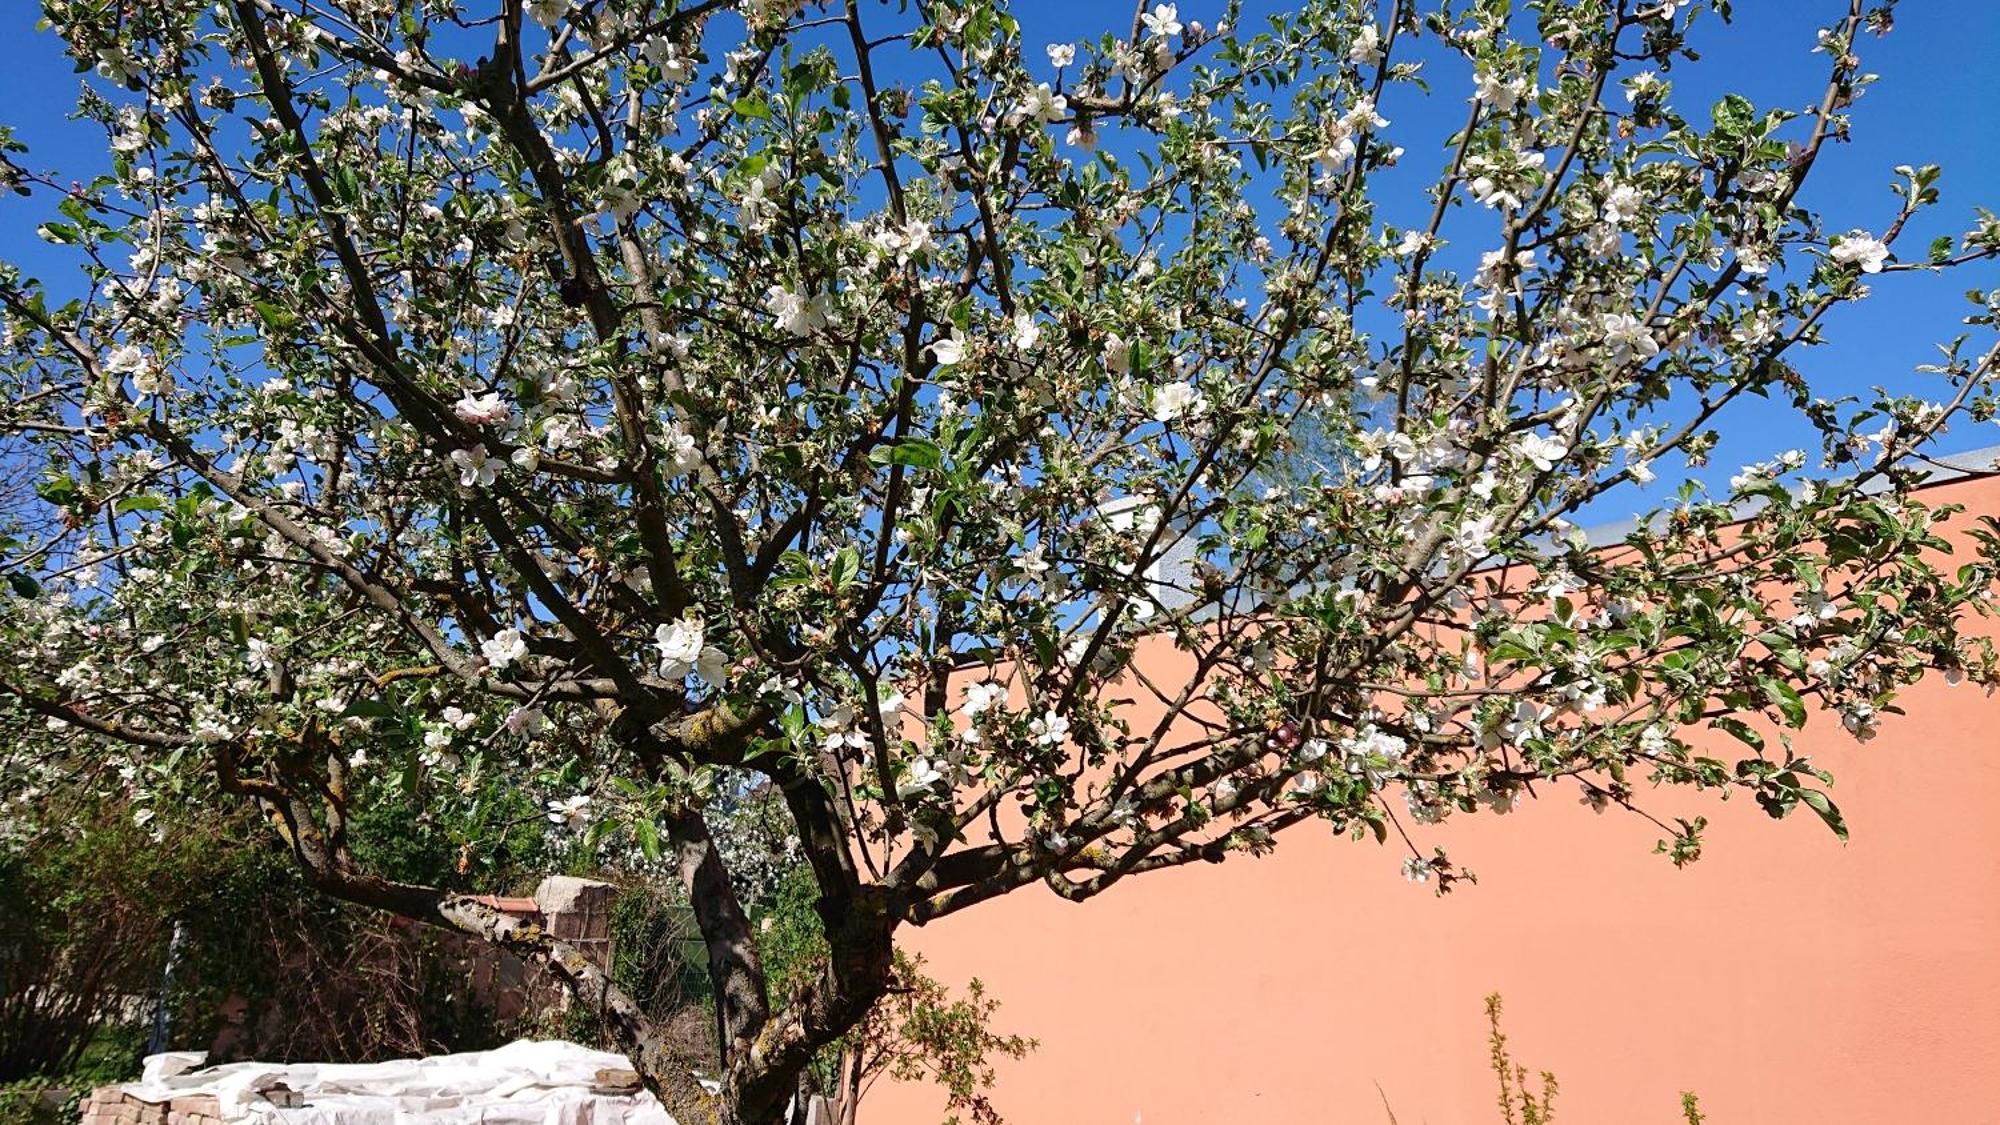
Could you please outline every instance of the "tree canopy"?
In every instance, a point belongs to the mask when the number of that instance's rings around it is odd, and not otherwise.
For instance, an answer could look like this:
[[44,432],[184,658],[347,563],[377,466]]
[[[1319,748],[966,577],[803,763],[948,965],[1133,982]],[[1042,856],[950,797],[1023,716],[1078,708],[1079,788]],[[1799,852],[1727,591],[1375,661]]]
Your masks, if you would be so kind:
[[[1047,44],[1000,0],[156,0],[43,0],[86,80],[78,111],[104,128],[113,171],[73,186],[10,143],[0,176],[78,273],[46,281],[0,271],[0,456],[12,481],[0,529],[3,767],[24,784],[127,784],[145,801],[254,801],[316,887],[343,898],[487,936],[550,966],[607,1013],[638,1068],[681,1121],[777,1121],[812,1056],[867,1015],[891,980],[893,933],[1037,883],[1079,901],[1139,873],[1267,849],[1296,822],[1394,840],[1407,822],[1510,810],[1539,782],[1647,815],[1649,785],[1748,790],[1776,816],[1803,805],[1844,833],[1819,768],[1778,735],[1827,710],[1861,737],[1924,670],[1995,682],[1993,651],[1961,630],[1992,584],[1989,558],[1946,558],[1939,510],[1913,496],[1921,455],[1954,418],[1991,416],[1996,293],[1976,293],[1937,364],[1866,397],[1820,398],[1793,364],[1835,308],[1904,271],[1953,269],[2000,254],[2000,223],[1981,211],[1964,236],[1911,247],[1902,232],[1937,196],[1937,168],[1897,168],[1898,200],[1867,229],[1828,229],[1798,199],[1823,150],[1847,136],[1867,37],[1890,31],[1889,6],[1830,5],[1822,87],[1805,109],[1676,103],[1692,25],[1727,20],[1727,0],[1305,1],[1269,21],[1148,3],[1096,41]],[[387,799],[450,803],[498,775],[548,801],[544,829],[619,839],[681,872],[706,942],[722,1041],[719,1093],[700,1088],[641,1009],[572,948],[450,889],[383,878],[349,847],[357,810]],[[779,793],[815,882],[825,960],[781,996],[769,984],[737,885],[748,874],[704,813],[754,790]],[[1747,402],[1795,413],[1818,439],[1705,489],[1697,479],[1722,425]],[[1450,136],[1402,136],[1391,118],[1424,96],[1465,103]],[[1646,512],[1619,545],[1590,544],[1577,522],[1611,503]],[[1417,224],[1391,223],[1383,199],[1412,167],[1429,176]],[[1675,860],[1699,851],[1699,821],[1661,822]],[[1412,846],[1407,873],[1447,888],[1458,873]]]

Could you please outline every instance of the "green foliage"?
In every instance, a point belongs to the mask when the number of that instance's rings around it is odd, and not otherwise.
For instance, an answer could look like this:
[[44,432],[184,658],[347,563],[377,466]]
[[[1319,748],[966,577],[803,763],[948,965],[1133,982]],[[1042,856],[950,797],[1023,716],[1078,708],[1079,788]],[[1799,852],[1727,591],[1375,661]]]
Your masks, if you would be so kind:
[[[1529,1070],[1514,1060],[1507,1045],[1508,1039],[1501,1027],[1502,999],[1500,992],[1487,995],[1484,1001],[1488,1024],[1489,1065],[1498,1082],[1498,1105],[1503,1125],[1552,1125],[1555,1100],[1558,1092],[1556,1075],[1546,1070],[1540,1072],[1541,1092],[1538,1096],[1530,1087]],[[1691,1090],[1681,1093],[1681,1107],[1684,1125],[1700,1125],[1706,1118],[1699,1110],[1697,1096]],[[1390,1113],[1391,1125],[1395,1119]]]
[[706,1009],[712,1002],[713,990],[707,974],[704,946],[685,897],[675,889],[652,884],[623,889],[615,901],[612,921],[613,955],[612,979],[648,1012],[662,1015],[689,1004]]
[[66,1125],[75,1120],[80,1101],[76,1091],[70,1087],[52,1086],[44,1078],[0,1085],[0,1125]]
[[363,862],[397,880],[456,889],[488,890],[528,885],[539,875],[564,868],[570,850],[543,831],[542,810],[519,788],[487,774],[477,792],[437,799],[385,785],[369,800],[357,803],[351,826],[355,855]]
[[760,950],[773,995],[788,995],[809,981],[827,955],[826,941],[815,911],[815,903],[818,893],[809,870],[799,866],[784,873],[775,884],[771,903],[756,920],[760,935]]
[[869,1077],[883,1073],[901,1082],[929,1081],[943,1088],[947,1096],[945,1125],[959,1125],[962,1114],[976,1125],[1001,1125],[1002,1118],[986,1094],[995,1080],[995,1058],[1021,1059],[1038,1046],[1036,1039],[991,1031],[990,1024],[999,1002],[987,996],[982,981],[972,979],[963,998],[953,998],[945,986],[923,972],[923,956],[897,952],[893,987],[849,1039],[857,1059],[850,1063],[864,1078],[864,1085],[852,1091],[857,1098]]
[[0,1083],[80,1072],[88,1052],[92,1071],[119,1071],[136,1063],[136,1053],[120,1058],[103,1031],[121,1021],[125,997],[153,993],[174,921],[210,894],[204,875],[220,851],[215,832],[195,826],[158,841],[134,823],[131,809],[120,801],[68,809],[65,834],[12,838],[0,844],[0,944]]
[[1542,1092],[1538,1097],[1530,1087],[1528,1069],[1514,1062],[1507,1048],[1507,1038],[1501,1029],[1502,996],[1496,991],[1484,1000],[1489,1026],[1490,1065],[1498,1080],[1498,1103],[1504,1125],[1550,1125],[1553,1119],[1553,1108],[1558,1089],[1557,1080],[1552,1072],[1541,1071]]
[[[6,1104],[23,1113],[41,1102],[28,1092],[53,1083],[82,1089],[132,1077],[151,1030],[152,1004],[133,1009],[128,998],[156,995],[175,926],[183,931],[170,1002],[171,1047],[205,1049],[222,1037],[225,1051],[275,1058],[353,1061],[497,1045],[510,1035],[468,990],[463,942],[314,894],[290,857],[239,808],[217,816],[191,810],[153,808],[114,798],[46,808],[41,823],[19,822],[0,846],[0,948],[0,1081],[18,1085]],[[542,832],[509,831],[525,817],[540,818],[527,800],[502,788],[482,812],[477,801],[427,811],[410,799],[363,805],[350,827],[357,850],[389,877],[479,887],[527,885],[561,858]],[[634,925],[621,926],[635,953],[649,947]]]
[[133,1077],[133,1063],[143,1050],[148,1030],[141,1026],[115,1026],[98,1026],[76,1061],[66,1072],[0,1083],[0,1125],[72,1125],[77,1121],[82,1101],[93,1087]]
[[[708,973],[704,946],[685,896],[676,886],[643,878],[622,887],[612,907],[612,981],[666,1030],[681,1057],[694,1061],[704,1070],[715,1065],[717,1058],[714,1030],[714,990]],[[626,1049],[588,1004],[571,1004],[553,1019],[528,1031],[538,1037],[554,1037],[616,1051]],[[617,873],[597,871],[599,877]]]

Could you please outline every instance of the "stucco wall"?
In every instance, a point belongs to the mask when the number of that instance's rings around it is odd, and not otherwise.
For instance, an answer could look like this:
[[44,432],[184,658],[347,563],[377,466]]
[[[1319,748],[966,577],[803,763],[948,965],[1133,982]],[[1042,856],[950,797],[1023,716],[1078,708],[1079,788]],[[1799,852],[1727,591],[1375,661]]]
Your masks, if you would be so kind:
[[[1845,847],[1807,813],[1774,823],[1750,802],[1661,793],[1652,812],[1711,817],[1706,858],[1680,872],[1650,850],[1660,831],[1629,814],[1589,812],[1571,786],[1555,786],[1511,816],[1459,818],[1434,836],[1480,880],[1442,900],[1399,877],[1400,853],[1305,825],[1288,833],[1274,856],[1135,877],[1082,906],[1035,887],[903,935],[948,983],[978,975],[1002,1004],[998,1026],[1042,1040],[1028,1060],[1003,1064],[994,1102],[1015,1125],[1389,1122],[1440,1125],[1498,1122],[1480,998],[1497,989],[1507,1000],[1506,1028],[1519,1061],[1562,1079],[1558,1119],[1583,1123],[1678,1122],[1679,1091],[1697,1090],[1711,1123],[2000,1122],[2000,698],[1931,680],[1911,691],[1875,741],[1859,746],[1823,716],[1798,744],[1838,774],[1834,793],[1853,830]],[[879,1089],[863,1107],[869,1125],[933,1125],[940,1102],[923,1089]],[[2000,513],[2000,483],[1990,477],[1937,486],[1925,498]]]

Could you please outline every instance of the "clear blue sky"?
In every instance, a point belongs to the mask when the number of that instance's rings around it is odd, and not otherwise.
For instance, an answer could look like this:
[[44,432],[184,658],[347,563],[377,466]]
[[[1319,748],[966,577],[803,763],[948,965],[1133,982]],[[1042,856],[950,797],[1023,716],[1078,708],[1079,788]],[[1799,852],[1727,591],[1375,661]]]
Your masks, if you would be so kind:
[[[2000,0],[1906,0],[1892,35],[1863,43],[1865,68],[1882,76],[1855,107],[1854,143],[1833,147],[1815,171],[1803,201],[1823,213],[1832,232],[1855,227],[1878,230],[1893,216],[1897,201],[1886,190],[1895,164],[1943,164],[1942,203],[1907,235],[1906,252],[1915,253],[1936,235],[1967,230],[1976,203],[2000,210]],[[1908,274],[1882,280],[1873,299],[1837,310],[1829,325],[1830,345],[1801,355],[1802,368],[1822,394],[1842,393],[1876,384],[1921,389],[1912,367],[1931,359],[1933,344],[1956,333],[1966,288],[2000,286],[2000,268],[1984,265],[1945,276]],[[1833,23],[1846,6],[1836,0],[1737,0],[1737,24],[1726,30],[1711,18],[1696,40],[1703,61],[1676,71],[1675,105],[1694,120],[1723,92],[1740,92],[1760,106],[1803,107],[1818,96],[1826,58],[1812,53],[1815,28]],[[102,134],[66,119],[78,81],[54,36],[33,30],[37,3],[8,0],[0,6],[0,35],[7,46],[0,72],[0,115],[31,147],[26,164],[82,178],[104,167]],[[1436,93],[1426,100],[1403,88],[1383,108],[1397,140],[1409,148],[1404,167],[1413,179],[1433,173],[1443,159],[1436,147],[1461,118],[1466,86],[1451,67],[1439,63],[1431,73]],[[1127,0],[1018,0],[1016,6],[1032,53],[1044,42],[1079,39],[1130,26]],[[32,233],[55,201],[0,198],[0,256],[49,275],[61,290],[56,258]],[[1808,436],[1777,417],[1753,413],[1738,414],[1714,463],[1722,471]],[[1963,424],[1942,443],[1948,451],[2000,443],[2000,428]],[[1222,5],[1213,0],[1181,0],[1181,18],[1214,20]],[[1386,207],[1388,220],[1423,204],[1414,198]],[[1251,0],[1252,12],[1282,7],[1274,0]]]

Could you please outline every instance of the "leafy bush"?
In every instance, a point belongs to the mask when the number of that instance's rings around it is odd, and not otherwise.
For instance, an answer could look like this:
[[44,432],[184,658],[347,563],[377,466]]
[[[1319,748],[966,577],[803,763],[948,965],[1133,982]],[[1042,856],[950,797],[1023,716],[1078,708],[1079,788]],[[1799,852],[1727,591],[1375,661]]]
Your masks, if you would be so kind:
[[[467,942],[311,893],[294,865],[247,817],[181,816],[115,797],[40,809],[33,819],[16,819],[0,839],[0,900],[14,905],[0,916],[0,1084],[11,1084],[8,1114],[24,1114],[52,1081],[81,1089],[133,1076],[148,1043],[173,932],[182,929],[170,1003],[170,1045],[283,1060],[360,1061],[497,1045],[509,1033],[467,988]],[[527,799],[497,786],[493,796],[427,809],[390,799],[368,804],[350,828],[357,848],[392,876],[449,882],[467,889],[522,889],[565,857],[553,854],[541,832],[507,832],[506,826],[538,813]]]
[[204,866],[198,859],[213,843],[197,835],[179,836],[171,844],[155,844],[124,809],[115,806],[76,810],[72,834],[43,837],[12,837],[0,844],[0,900],[11,904],[0,916],[0,1084],[75,1072],[103,1028],[145,1018],[145,998],[156,988],[175,914],[198,890],[190,876]]

